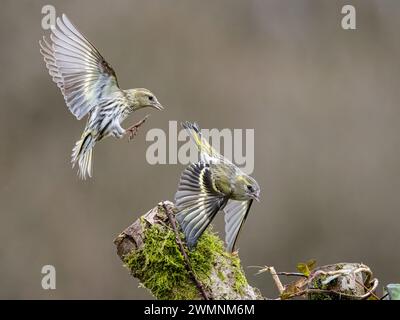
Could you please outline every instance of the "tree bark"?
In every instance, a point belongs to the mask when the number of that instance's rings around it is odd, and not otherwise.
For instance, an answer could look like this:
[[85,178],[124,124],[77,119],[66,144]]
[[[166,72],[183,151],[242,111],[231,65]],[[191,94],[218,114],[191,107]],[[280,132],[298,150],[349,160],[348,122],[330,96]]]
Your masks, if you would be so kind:
[[[201,236],[199,242],[194,250],[190,251],[184,246],[185,254],[182,254],[182,248],[178,244],[180,239],[184,244],[184,237],[182,233],[174,233],[166,209],[170,208],[172,213],[176,212],[174,205],[169,200],[160,203],[126,228],[114,241],[117,248],[117,253],[133,276],[137,278],[141,283],[145,287],[158,299],[211,299],[215,300],[226,299],[233,300],[264,299],[259,290],[249,285],[244,274],[238,256],[227,253],[221,240],[212,231],[208,230]],[[189,270],[193,269],[193,275]],[[194,282],[192,276],[196,277]]]

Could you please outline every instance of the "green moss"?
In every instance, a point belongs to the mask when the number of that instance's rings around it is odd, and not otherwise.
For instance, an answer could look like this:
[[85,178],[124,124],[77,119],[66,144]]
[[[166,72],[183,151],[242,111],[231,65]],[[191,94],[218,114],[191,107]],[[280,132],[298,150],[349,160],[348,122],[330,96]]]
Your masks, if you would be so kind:
[[[168,228],[158,225],[154,225],[145,230],[145,243],[143,248],[139,251],[127,255],[124,260],[126,265],[130,270],[132,274],[140,280],[143,286],[150,290],[157,299],[198,299],[200,294],[190,278],[185,266],[184,259],[176,242],[174,232]],[[224,247],[222,242],[209,228],[199,239],[195,250],[188,252],[188,256],[197,278],[206,286],[209,284],[209,276],[215,260],[216,255],[224,254]]]
[[227,278],[225,276],[219,269],[217,273],[219,279],[223,281]]
[[[323,281],[328,277],[325,275],[321,275],[312,280],[312,289],[329,290],[331,285],[333,284],[323,284]],[[334,296],[328,293],[318,293],[314,292],[309,294],[309,299],[312,300],[332,300]],[[332,282],[336,281],[336,279],[332,281]]]
[[[141,281],[141,285],[149,290],[158,299],[199,299],[200,297],[198,290],[194,284],[187,271],[183,257],[176,242],[175,234],[169,227],[159,224],[155,224],[149,227],[143,218],[141,221],[144,232],[145,241],[143,246],[140,251],[135,251],[125,256],[124,260],[125,266],[129,269],[133,276],[137,278]],[[242,293],[244,289],[248,284],[241,266],[239,257],[226,252],[223,241],[213,232],[210,226],[199,239],[195,249],[192,251],[187,251],[188,257],[197,279],[206,287],[210,285],[210,276],[212,270],[216,271],[216,274],[220,280],[225,281],[233,278],[234,286],[234,290],[238,293]],[[225,274],[225,269],[220,267],[229,265],[228,270],[232,270],[232,274]],[[180,233],[181,240],[184,242],[184,235]]]
[[[348,297],[344,297],[337,293],[336,293],[338,282],[338,278],[334,279],[327,284],[323,284],[324,281],[327,277],[327,275],[320,275],[319,277],[315,278],[312,282],[312,288],[324,290],[332,290],[332,292],[330,293],[310,293],[309,295],[309,299],[312,300],[334,300],[349,299]],[[348,295],[354,295],[354,293],[350,290],[343,290],[345,291],[341,291],[341,293]]]
[[238,256],[230,255],[231,260],[234,267],[233,270],[235,282],[234,280],[234,288],[236,292],[241,293],[243,292],[244,286],[245,288],[248,284],[247,280],[241,267],[240,260]]

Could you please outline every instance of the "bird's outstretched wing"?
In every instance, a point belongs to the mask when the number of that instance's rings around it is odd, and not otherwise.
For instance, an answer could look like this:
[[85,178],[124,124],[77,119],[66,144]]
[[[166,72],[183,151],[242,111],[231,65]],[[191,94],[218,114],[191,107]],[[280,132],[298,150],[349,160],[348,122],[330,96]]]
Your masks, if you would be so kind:
[[190,249],[194,247],[198,239],[213,219],[220,209],[222,209],[228,200],[226,196],[217,190],[213,184],[210,168],[208,163],[200,162],[191,165],[182,173],[178,190],[175,196],[175,204],[178,210],[177,219],[186,237],[186,243]]
[[50,75],[54,81],[61,90],[67,105],[71,112],[75,115],[77,119],[81,119],[94,107],[101,98],[118,90],[120,91],[115,73],[111,66],[106,62],[99,52],[89,41],[69,20],[63,13],[62,18],[58,17],[56,25],[52,29],[49,42],[44,36],[42,41],[39,42],[41,47],[40,51],[43,56]]
[[229,200],[224,208],[225,216],[225,240],[228,252],[233,252],[237,240],[242,227],[247,217],[249,211],[252,204],[253,200],[243,201]]

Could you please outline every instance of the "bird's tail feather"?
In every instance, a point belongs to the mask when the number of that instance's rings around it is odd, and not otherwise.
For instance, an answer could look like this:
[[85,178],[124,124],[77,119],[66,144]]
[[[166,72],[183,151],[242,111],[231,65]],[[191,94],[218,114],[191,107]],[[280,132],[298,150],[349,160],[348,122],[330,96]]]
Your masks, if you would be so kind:
[[191,123],[186,121],[187,122],[182,123],[182,125],[190,135],[193,140],[201,153],[204,153],[212,157],[214,157],[219,155],[217,151],[213,148],[207,140],[207,139],[202,136],[199,126],[195,123]]
[[72,154],[72,160],[71,160],[73,168],[77,162],[79,167],[78,174],[81,179],[86,179],[87,176],[92,177],[92,160],[93,148],[95,144],[95,140],[91,133],[84,133],[81,139],[77,141],[73,149]]

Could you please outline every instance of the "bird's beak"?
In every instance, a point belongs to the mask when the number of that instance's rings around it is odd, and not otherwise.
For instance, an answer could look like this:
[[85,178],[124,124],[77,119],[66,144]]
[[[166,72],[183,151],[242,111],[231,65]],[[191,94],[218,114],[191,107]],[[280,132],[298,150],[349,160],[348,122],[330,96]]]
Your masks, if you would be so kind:
[[165,108],[158,102],[153,105],[151,106],[157,109],[158,110],[162,110]]
[[260,202],[260,197],[259,193],[255,193],[257,194],[252,194],[252,196],[251,197],[258,202]]

